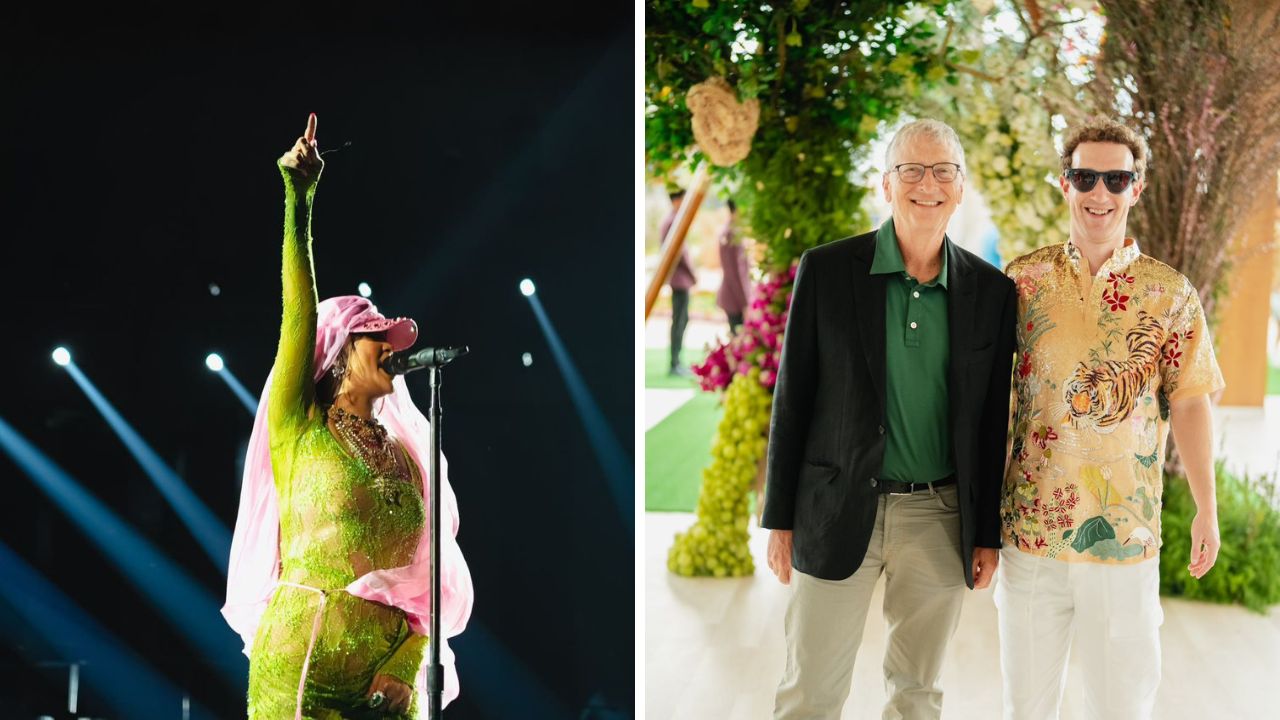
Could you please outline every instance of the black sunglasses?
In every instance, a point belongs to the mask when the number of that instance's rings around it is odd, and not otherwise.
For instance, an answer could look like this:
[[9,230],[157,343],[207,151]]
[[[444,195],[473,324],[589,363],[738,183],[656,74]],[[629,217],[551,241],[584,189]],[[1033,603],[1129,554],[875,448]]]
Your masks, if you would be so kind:
[[1100,171],[1084,168],[1074,168],[1063,173],[1067,179],[1078,192],[1090,192],[1095,186],[1100,176],[1107,190],[1113,194],[1119,194],[1125,191],[1138,176],[1137,172],[1120,170]]

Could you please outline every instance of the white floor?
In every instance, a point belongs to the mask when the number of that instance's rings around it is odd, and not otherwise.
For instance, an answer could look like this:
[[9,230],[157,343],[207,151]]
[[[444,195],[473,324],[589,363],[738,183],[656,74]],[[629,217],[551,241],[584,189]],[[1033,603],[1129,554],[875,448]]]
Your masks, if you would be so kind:
[[[789,590],[775,581],[764,562],[766,531],[752,528],[751,544],[758,570],[753,578],[717,580],[679,578],[667,572],[665,560],[673,534],[693,523],[691,513],[648,513],[645,524],[645,717],[657,720],[762,720],[771,717],[773,693],[785,661],[782,619]],[[1164,673],[1154,717],[1164,720],[1280,718],[1274,688],[1280,676],[1280,609],[1262,617],[1240,608],[1164,599],[1165,621],[1162,631]],[[972,592],[966,599],[959,630],[950,646],[942,680],[946,689],[944,719],[999,718],[1001,690],[995,608],[989,590]],[[884,649],[884,620],[879,610],[884,582],[874,597],[843,718],[878,718],[884,697],[880,664]],[[1082,717],[1080,701],[1072,697],[1079,677],[1073,661],[1061,718],[1068,720]]]
[[[657,720],[761,720],[771,717],[773,694],[785,660],[782,621],[789,590],[775,581],[764,562],[766,531],[753,527],[751,541],[758,571],[754,577],[730,580],[686,579],[666,571],[666,554],[674,534],[693,523],[692,513],[647,513],[645,524],[645,717]],[[1162,629],[1164,675],[1154,716],[1163,720],[1280,718],[1280,704],[1274,697],[1280,674],[1280,608],[1263,617],[1237,607],[1164,599],[1165,623]],[[989,590],[972,592],[965,601],[960,628],[952,642],[942,680],[946,691],[944,719],[999,718],[1001,690],[995,608]],[[1274,475],[1280,468],[1280,396],[1269,396],[1263,408],[1217,407],[1214,412],[1217,453],[1234,472]],[[878,718],[885,698],[880,667],[884,646],[881,581],[873,601],[843,718]],[[650,429],[692,396],[691,391],[645,389],[645,429]],[[693,321],[685,340],[688,347],[700,347],[724,332],[718,323]],[[646,347],[665,346],[670,317],[654,317],[646,326]],[[1062,720],[1084,717],[1071,688],[1079,686],[1079,673],[1072,662]]]

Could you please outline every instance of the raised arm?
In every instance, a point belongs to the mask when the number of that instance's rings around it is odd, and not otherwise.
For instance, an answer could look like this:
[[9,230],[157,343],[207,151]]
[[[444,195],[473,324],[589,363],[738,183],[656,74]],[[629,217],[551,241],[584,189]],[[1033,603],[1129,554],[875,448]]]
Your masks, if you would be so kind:
[[304,420],[314,400],[313,371],[318,299],[315,284],[311,247],[310,220],[315,189],[323,167],[315,141],[316,117],[314,113],[309,118],[306,132],[277,162],[285,187],[285,204],[282,261],[283,307],[280,338],[273,370],[273,379],[269,399],[268,416],[273,446],[285,441]]

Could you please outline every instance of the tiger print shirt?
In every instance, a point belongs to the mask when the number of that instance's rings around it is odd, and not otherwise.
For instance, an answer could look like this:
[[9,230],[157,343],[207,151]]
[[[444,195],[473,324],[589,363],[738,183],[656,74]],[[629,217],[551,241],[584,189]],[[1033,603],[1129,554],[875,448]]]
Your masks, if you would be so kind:
[[1016,282],[1018,298],[1017,359],[1014,372],[1016,403],[1011,450],[1000,507],[1003,542],[1034,555],[1074,562],[1133,564],[1158,555],[1163,469],[1171,401],[1216,391],[1224,387],[1197,292],[1186,278],[1171,267],[1140,253],[1136,241],[1129,238],[1091,278],[1087,261],[1072,242],[1039,249],[1010,263],[1005,273]]

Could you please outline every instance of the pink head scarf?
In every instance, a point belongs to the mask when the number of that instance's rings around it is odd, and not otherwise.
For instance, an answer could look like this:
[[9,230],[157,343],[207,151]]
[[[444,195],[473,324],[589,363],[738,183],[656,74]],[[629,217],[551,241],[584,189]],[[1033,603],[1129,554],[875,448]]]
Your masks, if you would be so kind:
[[[271,463],[267,415],[268,396],[271,380],[269,375],[259,403],[245,463],[238,515],[231,549],[226,601],[221,614],[243,639],[245,656],[249,656],[256,631],[279,578],[280,562],[278,549],[279,513]],[[446,705],[459,694],[454,658],[446,640],[463,631],[473,605],[473,589],[468,568],[456,540],[459,522],[456,498],[448,482],[446,462],[441,457],[441,626],[440,653],[445,672],[443,699]],[[404,610],[412,631],[425,635],[430,631],[430,565],[429,528],[424,528],[411,565],[371,571],[344,588],[352,595]],[[342,295],[319,303],[313,380],[318,381],[331,367],[352,331],[389,323],[366,298]],[[430,425],[411,400],[403,375],[393,379],[394,392],[374,403],[374,417],[401,443],[419,467],[426,504],[430,501],[429,479]],[[426,694],[425,662],[414,683],[420,692]]]

